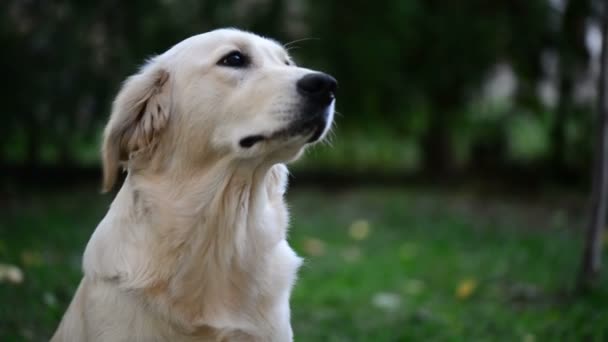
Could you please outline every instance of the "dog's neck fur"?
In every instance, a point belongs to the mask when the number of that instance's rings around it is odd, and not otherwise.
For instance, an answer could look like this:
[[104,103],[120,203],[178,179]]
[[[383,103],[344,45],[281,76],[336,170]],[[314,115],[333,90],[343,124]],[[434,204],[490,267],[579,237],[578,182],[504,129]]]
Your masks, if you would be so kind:
[[[160,316],[170,317],[178,327],[188,330],[204,326],[221,326],[224,320],[232,322],[242,320],[245,329],[248,318],[232,316],[234,312],[247,312],[249,306],[254,312],[263,300],[268,300],[284,290],[289,291],[294,279],[284,284],[273,284],[271,290],[266,284],[274,274],[266,256],[286,237],[287,213],[282,197],[286,186],[287,171],[283,165],[248,167],[229,162],[219,162],[213,168],[188,177],[169,175],[155,177],[151,175],[129,174],[108,213],[96,230],[85,252],[84,267],[86,276],[96,280],[114,282],[119,288],[132,290],[141,295],[147,304],[162,303],[151,307],[170,307],[172,312],[157,312]],[[265,223],[279,220],[280,225]],[[270,290],[276,293],[259,293]]]

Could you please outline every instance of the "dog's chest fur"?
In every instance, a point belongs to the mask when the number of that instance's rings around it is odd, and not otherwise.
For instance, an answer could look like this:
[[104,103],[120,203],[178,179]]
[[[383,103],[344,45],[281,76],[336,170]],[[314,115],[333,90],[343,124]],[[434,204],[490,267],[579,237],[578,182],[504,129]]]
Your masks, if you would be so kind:
[[[100,341],[138,340],[145,341],[253,340],[266,341],[290,341],[292,335],[289,320],[289,297],[301,260],[286,243],[287,212],[283,199],[286,183],[286,171],[282,165],[273,167],[260,183],[243,182],[237,177],[224,181],[203,205],[186,196],[172,203],[158,202],[153,192],[143,193],[135,186],[126,184],[117,196],[108,214],[97,228],[85,252],[84,262],[86,291],[82,300],[86,302],[84,316],[103,325],[89,328],[96,331],[92,335],[103,336]],[[202,215],[194,221],[183,203],[199,203]]]

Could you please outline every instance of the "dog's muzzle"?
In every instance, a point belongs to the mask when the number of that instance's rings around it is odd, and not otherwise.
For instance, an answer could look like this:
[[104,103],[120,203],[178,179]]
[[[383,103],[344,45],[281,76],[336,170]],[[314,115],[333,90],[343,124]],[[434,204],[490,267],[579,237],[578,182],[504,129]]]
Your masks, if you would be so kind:
[[296,86],[298,94],[302,97],[299,111],[296,115],[291,123],[285,128],[275,132],[270,135],[263,135],[259,134],[247,136],[239,141],[239,145],[243,148],[249,148],[259,142],[275,138],[306,135],[312,134],[306,143],[311,143],[319,140],[327,129],[333,118],[335,95],[337,87],[337,81],[330,75],[323,73],[316,72],[307,74],[297,81]]

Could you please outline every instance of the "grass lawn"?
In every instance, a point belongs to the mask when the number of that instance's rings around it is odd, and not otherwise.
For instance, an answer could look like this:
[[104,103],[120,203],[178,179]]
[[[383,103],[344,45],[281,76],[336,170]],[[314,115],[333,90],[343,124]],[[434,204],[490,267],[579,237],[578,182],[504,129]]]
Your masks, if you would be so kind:
[[[533,201],[487,199],[473,195],[437,192],[429,189],[404,190],[367,188],[335,192],[295,188],[288,194],[292,215],[290,244],[307,259],[292,297],[292,322],[297,341],[608,341],[608,277],[603,277],[604,288],[584,297],[572,295],[571,291],[579,260],[581,240],[581,217],[549,202],[546,206]],[[38,192],[17,198],[13,196],[0,202],[0,264],[11,264],[23,269],[24,279],[19,285],[5,281],[0,283],[0,341],[46,341],[52,333],[80,281],[80,258],[89,236],[109,204],[109,196],[102,196],[92,187],[60,192]]]

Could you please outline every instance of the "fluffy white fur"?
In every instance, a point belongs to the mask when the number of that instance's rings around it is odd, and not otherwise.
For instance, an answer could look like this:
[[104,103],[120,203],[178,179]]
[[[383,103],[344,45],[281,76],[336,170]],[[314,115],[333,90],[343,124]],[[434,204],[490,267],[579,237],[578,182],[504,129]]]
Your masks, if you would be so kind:
[[[189,38],[148,62],[139,73],[127,79],[117,97],[103,137],[104,190],[111,190],[120,166],[128,170],[127,177],[105,217],[97,227],[86,248],[83,262],[84,276],[72,302],[51,341],[130,341],[292,341],[289,298],[301,260],[286,242],[288,215],[283,199],[287,184],[287,169],[282,163],[297,158],[313,133],[278,134],[301,109],[301,101],[295,86],[296,81],[312,71],[293,65],[284,49],[273,41],[245,32],[230,29],[214,31]],[[234,68],[218,65],[224,55],[234,50],[242,51],[252,59],[248,68]],[[239,140],[252,133],[269,137],[249,148],[239,147]],[[333,114],[333,103],[328,108],[329,118],[322,135],[328,130]]]

